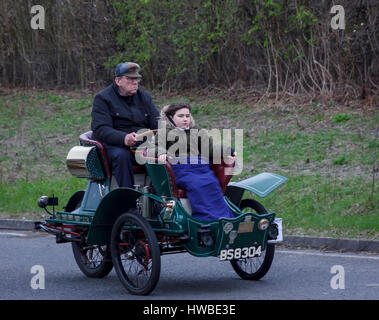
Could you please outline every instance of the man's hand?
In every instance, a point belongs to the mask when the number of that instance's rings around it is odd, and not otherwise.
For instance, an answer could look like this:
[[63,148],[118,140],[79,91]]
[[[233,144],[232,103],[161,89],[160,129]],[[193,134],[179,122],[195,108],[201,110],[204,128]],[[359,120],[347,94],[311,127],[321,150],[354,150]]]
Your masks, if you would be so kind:
[[124,143],[125,145],[130,147],[134,145],[137,141],[136,136],[137,136],[135,132],[133,132],[131,133],[126,135],[124,139]]
[[227,159],[227,161],[225,161],[226,164],[231,165],[235,163],[236,159],[236,155],[237,155],[235,151],[232,156],[228,156]]
[[162,163],[165,163],[167,159],[167,154],[163,154],[158,157],[158,161]]

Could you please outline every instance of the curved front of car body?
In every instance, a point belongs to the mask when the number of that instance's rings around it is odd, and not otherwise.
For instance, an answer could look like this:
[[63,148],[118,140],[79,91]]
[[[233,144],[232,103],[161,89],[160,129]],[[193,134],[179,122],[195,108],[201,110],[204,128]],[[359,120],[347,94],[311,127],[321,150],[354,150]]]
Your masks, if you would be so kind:
[[[196,256],[218,256],[223,249],[240,248],[256,246],[260,246],[262,251],[266,249],[269,228],[264,228],[260,229],[261,226],[272,223],[275,218],[275,213],[269,213],[261,215],[249,212],[241,214],[234,218],[222,218],[210,221],[201,221],[184,214],[178,214],[185,220],[186,230],[191,240],[183,245],[189,253]],[[205,229],[208,229],[213,239],[213,246],[208,247],[202,246],[200,236]],[[177,207],[177,212],[182,210]]]
[[[254,213],[246,213],[239,216],[238,219],[233,219],[232,221],[224,219],[220,219],[220,238],[216,252],[217,255],[224,249],[245,248],[254,246],[255,247],[261,247],[262,251],[266,249],[268,234],[268,225],[274,221],[275,217],[275,213],[269,213],[262,215],[258,215]],[[263,226],[267,225],[267,227]]]
[[260,197],[264,197],[266,196],[285,182],[286,182],[288,178],[272,173],[265,172],[238,182],[229,183],[226,190],[225,194],[234,204],[238,206],[243,196],[245,190],[249,191],[255,194]]

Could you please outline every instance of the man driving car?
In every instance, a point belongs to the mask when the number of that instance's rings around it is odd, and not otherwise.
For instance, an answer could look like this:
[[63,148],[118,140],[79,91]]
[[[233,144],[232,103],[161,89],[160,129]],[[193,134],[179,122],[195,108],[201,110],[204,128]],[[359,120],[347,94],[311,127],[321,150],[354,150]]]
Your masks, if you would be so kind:
[[119,187],[130,187],[134,186],[133,167],[135,160],[130,148],[136,145],[137,141],[136,136],[137,131],[144,128],[151,129],[158,129],[158,123],[159,113],[154,104],[150,95],[138,86],[142,77],[139,72],[141,67],[137,64],[132,62],[125,62],[117,65],[115,72],[115,78],[114,83],[104,89],[95,96],[91,116],[92,117],[91,128],[93,132],[93,138],[103,143],[106,150],[111,167],[113,176],[116,178]]

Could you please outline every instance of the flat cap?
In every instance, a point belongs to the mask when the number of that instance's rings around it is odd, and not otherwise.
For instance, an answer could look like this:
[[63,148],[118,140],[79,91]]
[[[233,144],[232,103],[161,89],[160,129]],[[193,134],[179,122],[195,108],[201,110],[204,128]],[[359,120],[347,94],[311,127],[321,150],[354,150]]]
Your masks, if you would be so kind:
[[122,62],[124,63],[119,63],[116,67],[115,72],[115,76],[117,77],[126,76],[130,78],[137,78],[139,79],[143,77],[139,74],[140,68],[141,67],[137,64],[132,62]]

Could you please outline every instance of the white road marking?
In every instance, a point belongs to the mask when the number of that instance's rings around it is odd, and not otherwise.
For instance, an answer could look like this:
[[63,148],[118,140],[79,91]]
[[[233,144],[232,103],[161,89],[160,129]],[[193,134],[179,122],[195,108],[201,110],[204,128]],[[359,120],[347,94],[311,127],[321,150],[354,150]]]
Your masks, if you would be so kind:
[[324,252],[326,253],[308,251],[298,250],[293,250],[295,251],[289,250],[279,250],[281,249],[275,251],[278,253],[289,254],[308,255],[315,256],[331,257],[348,258],[364,259],[379,260],[379,256],[372,256],[360,254],[352,255],[353,254],[334,253]]
[[0,235],[8,235],[13,236],[24,237],[28,235],[19,233],[6,232],[0,232]]

